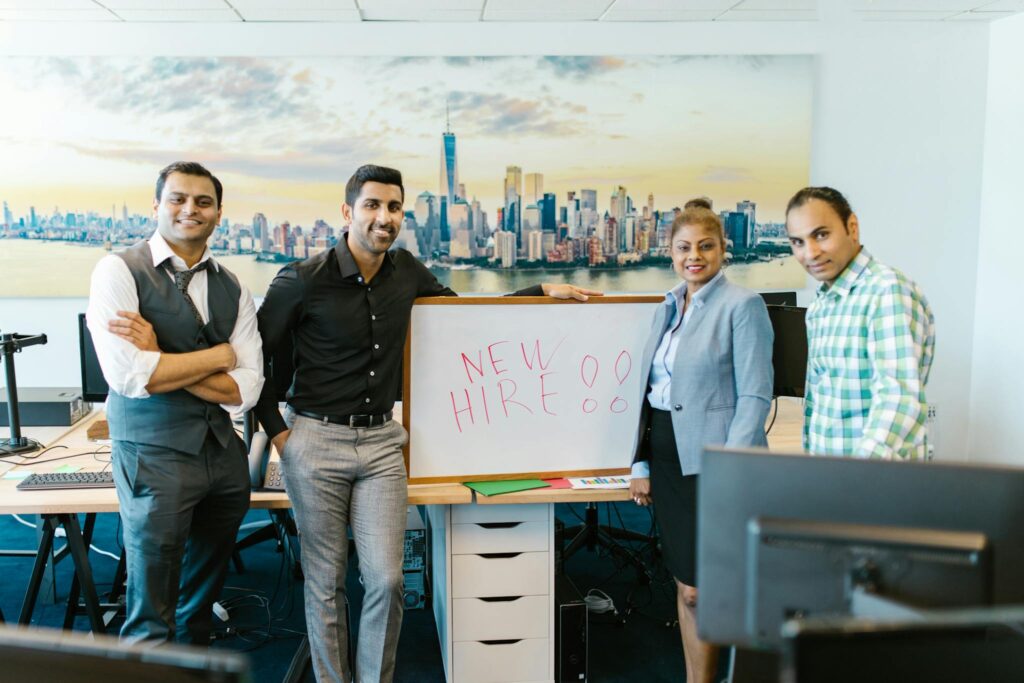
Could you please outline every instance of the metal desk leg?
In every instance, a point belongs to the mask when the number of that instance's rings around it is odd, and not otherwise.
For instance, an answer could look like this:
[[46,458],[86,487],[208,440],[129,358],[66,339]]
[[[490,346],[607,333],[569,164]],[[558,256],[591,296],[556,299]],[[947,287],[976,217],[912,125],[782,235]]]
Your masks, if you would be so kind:
[[22,626],[30,623],[53,546],[54,535],[58,524],[53,515],[40,515],[37,527],[40,539],[38,549],[18,621]]
[[115,573],[111,589],[108,595],[109,602],[117,602],[124,592],[124,586],[126,579],[126,559],[127,551],[122,549],[119,561]]
[[[105,627],[88,557],[88,547],[83,537],[76,514],[63,514],[57,516],[65,529],[69,549],[74,563],[77,576],[80,581],[87,613],[89,617],[91,627],[94,633],[105,633]],[[91,537],[91,526],[89,530]]]
[[[46,602],[57,603],[57,592],[56,569],[58,558],[52,556],[52,544],[51,550],[48,554],[45,570],[42,579],[44,583],[39,584],[42,592],[42,597]],[[36,514],[35,517],[37,532],[37,539],[41,544],[43,532],[42,525],[43,515]]]
[[[77,571],[73,576],[68,596],[63,628],[67,630],[73,629],[75,619],[77,614],[81,586]],[[87,513],[85,519],[85,525],[82,533],[83,541],[87,553],[92,538],[96,515],[95,513]]]

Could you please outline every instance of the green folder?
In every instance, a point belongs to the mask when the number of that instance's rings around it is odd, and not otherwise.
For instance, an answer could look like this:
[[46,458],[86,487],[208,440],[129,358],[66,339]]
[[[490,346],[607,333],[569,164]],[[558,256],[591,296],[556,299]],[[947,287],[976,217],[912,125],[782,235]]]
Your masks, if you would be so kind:
[[526,479],[522,480],[487,481],[481,482],[465,482],[464,485],[481,494],[487,496],[497,495],[545,487],[549,487],[549,484],[539,479]]

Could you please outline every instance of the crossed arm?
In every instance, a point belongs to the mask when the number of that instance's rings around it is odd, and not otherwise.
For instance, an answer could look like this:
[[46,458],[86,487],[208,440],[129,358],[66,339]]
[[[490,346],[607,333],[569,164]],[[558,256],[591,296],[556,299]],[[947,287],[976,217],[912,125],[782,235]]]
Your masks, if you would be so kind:
[[161,352],[155,332],[150,323],[137,312],[118,310],[118,317],[108,321],[107,327],[112,334],[131,343],[140,350],[160,353],[159,359],[146,387],[147,393],[156,394],[182,389],[208,402],[230,405],[239,405],[243,401],[237,384],[227,373],[236,367],[236,357],[230,343],[223,343],[208,349],[192,352],[175,354]]

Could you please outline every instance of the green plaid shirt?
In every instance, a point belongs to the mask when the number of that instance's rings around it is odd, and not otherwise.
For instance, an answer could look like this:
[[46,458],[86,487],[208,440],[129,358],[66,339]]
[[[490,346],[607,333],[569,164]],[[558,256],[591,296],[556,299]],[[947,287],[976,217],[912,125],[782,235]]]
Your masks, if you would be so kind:
[[808,355],[803,442],[806,451],[817,454],[889,458],[924,458],[925,452],[927,406],[924,392],[934,352],[934,318],[921,289],[901,272],[879,263],[863,248],[831,286],[823,283],[807,312]]

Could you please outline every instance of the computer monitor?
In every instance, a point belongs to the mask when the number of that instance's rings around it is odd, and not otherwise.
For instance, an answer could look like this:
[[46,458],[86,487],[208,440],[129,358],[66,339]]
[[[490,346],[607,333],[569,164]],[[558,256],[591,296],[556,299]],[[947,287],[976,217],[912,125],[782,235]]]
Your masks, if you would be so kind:
[[804,392],[808,353],[807,336],[805,319],[806,309],[801,307],[782,305],[768,305],[768,311],[774,333],[773,361],[774,377],[774,395],[780,396],[804,397]]
[[933,683],[937,681],[983,681],[987,683],[1018,683],[1024,680],[1024,607],[958,611],[938,614],[922,621],[894,622],[845,618],[825,618],[790,621],[784,627],[782,678],[786,683],[856,683],[888,681],[903,683]]
[[253,680],[248,661],[242,654],[214,651],[206,648],[166,645],[158,647],[122,644],[116,638],[57,630],[0,626],[0,664],[3,680],[18,681],[44,680],[65,683],[176,683],[249,683]]
[[749,647],[778,648],[782,623],[789,618],[848,612],[910,614],[920,609],[1024,602],[1024,468],[945,463],[903,462],[770,453],[766,451],[708,448],[703,455],[698,498],[698,628],[703,639]]
[[88,328],[85,314],[78,314],[78,323],[82,393],[83,400],[95,403],[102,403],[106,401],[108,390],[108,385],[103,375],[96,353],[91,334]]
[[764,300],[767,305],[792,306],[797,306],[797,293],[794,291],[779,291],[777,292],[760,292],[760,295]]

